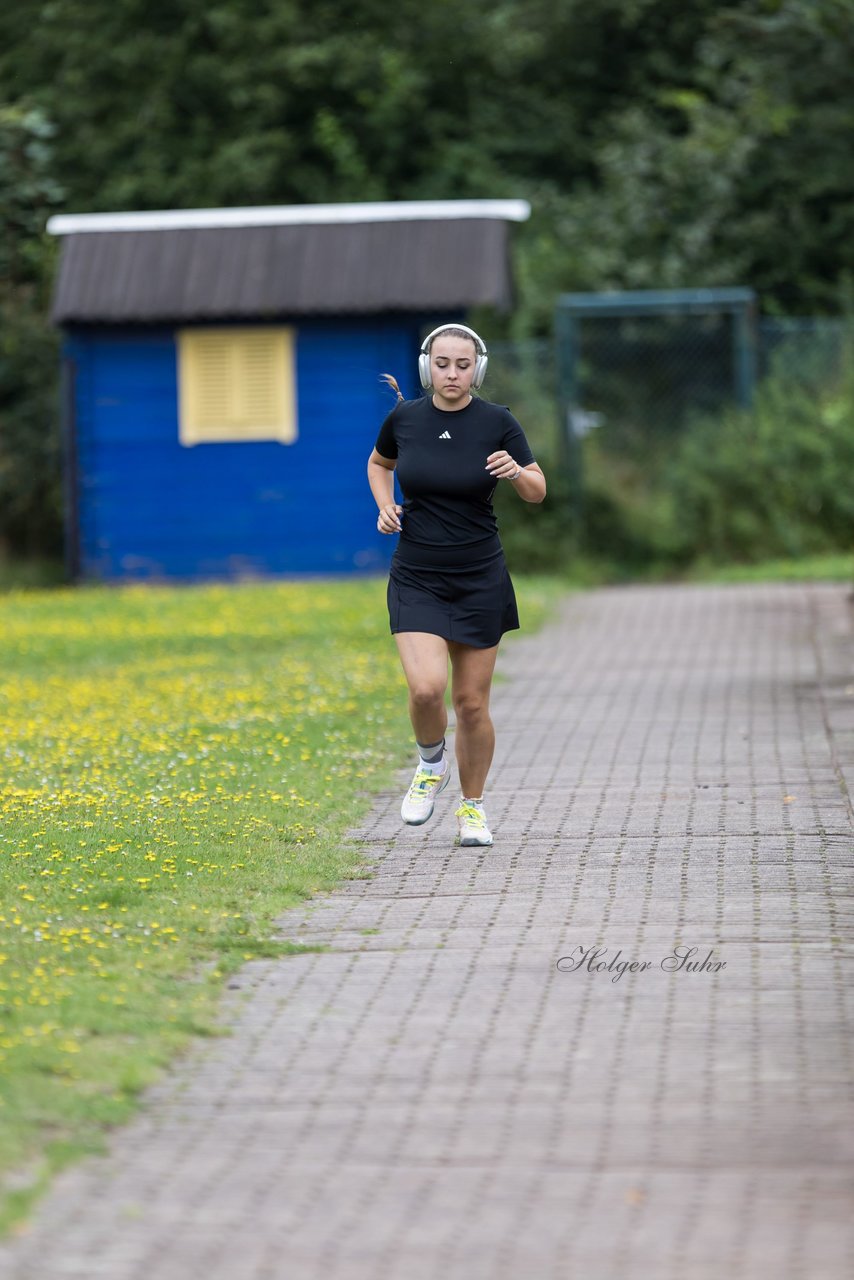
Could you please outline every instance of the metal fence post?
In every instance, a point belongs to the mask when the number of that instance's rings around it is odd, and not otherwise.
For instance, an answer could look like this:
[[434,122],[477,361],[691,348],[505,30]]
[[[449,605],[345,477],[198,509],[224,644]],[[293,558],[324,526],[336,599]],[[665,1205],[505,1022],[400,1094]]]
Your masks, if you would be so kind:
[[752,300],[743,306],[734,308],[732,313],[733,323],[735,389],[737,403],[743,408],[749,408],[752,404],[757,378],[757,353],[755,305]]
[[579,438],[575,430],[573,415],[579,404],[578,362],[580,358],[579,327],[576,318],[569,310],[558,303],[555,320],[555,364],[557,376],[558,440],[558,457],[568,484],[571,517],[575,533],[580,528],[583,509],[583,457]]

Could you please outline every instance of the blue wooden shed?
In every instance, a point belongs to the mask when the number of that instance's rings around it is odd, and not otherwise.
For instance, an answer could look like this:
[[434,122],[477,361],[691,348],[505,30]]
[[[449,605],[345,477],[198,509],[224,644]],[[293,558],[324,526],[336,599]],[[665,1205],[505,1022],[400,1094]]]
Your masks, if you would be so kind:
[[53,306],[53,321],[62,327],[67,563],[72,580],[192,580],[380,571],[394,548],[377,530],[364,467],[381,420],[395,402],[378,375],[393,372],[407,395],[414,395],[417,352],[424,333],[444,319],[461,318],[472,304],[508,308],[512,298],[507,224],[530,215],[526,202],[484,200],[259,208],[56,216],[47,225],[63,242]]

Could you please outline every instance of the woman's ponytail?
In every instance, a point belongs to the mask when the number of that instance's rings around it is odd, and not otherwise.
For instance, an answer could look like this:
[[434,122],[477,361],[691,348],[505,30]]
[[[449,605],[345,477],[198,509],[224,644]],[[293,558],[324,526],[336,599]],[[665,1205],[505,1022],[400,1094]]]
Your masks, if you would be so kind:
[[380,375],[380,380],[384,381],[396,394],[399,402],[404,400],[404,397],[396,380],[393,375],[387,373]]

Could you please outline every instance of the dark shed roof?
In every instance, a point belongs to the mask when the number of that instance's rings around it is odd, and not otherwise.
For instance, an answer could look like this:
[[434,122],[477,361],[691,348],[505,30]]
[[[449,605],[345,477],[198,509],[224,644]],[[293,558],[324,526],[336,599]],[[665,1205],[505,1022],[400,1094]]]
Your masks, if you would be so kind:
[[[158,215],[102,215],[56,218],[48,228],[64,238],[52,316],[56,323],[120,323],[402,311],[437,311],[487,303],[506,310],[512,302],[507,219],[522,220],[511,206],[527,209],[523,202],[473,201],[375,206],[339,206],[351,216],[311,219],[311,209],[335,210],[335,206],[307,206],[302,212],[305,222],[297,221],[299,207],[267,210],[271,220],[278,211],[283,220],[233,225],[234,211],[197,211],[201,225],[181,225],[182,214],[164,215],[162,225],[152,224]],[[135,229],[113,229],[124,217]],[[370,217],[370,210],[386,210],[382,216]],[[218,212],[227,225],[215,225]]]

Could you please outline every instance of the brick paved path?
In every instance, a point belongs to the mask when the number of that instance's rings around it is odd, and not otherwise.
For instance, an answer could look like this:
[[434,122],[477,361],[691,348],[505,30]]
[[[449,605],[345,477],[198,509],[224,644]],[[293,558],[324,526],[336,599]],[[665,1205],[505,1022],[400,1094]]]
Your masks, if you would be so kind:
[[[488,809],[498,836],[492,851],[453,848],[455,790],[447,790],[427,828],[400,829],[398,792],[381,795],[362,833],[377,870],[283,922],[289,937],[328,941],[330,952],[248,965],[227,1005],[235,1036],[200,1046],[151,1094],[142,1118],[115,1136],[109,1155],[63,1174],[27,1234],[0,1252],[0,1272],[11,1280],[196,1280],[708,1280],[847,1280],[854,1275],[852,879],[854,856],[854,639],[844,586],[606,588],[572,597],[546,631],[504,647],[494,705],[499,738]],[[596,946],[604,960],[650,962],[640,971],[560,969],[555,962]],[[725,969],[666,972],[660,964],[678,945]]]

